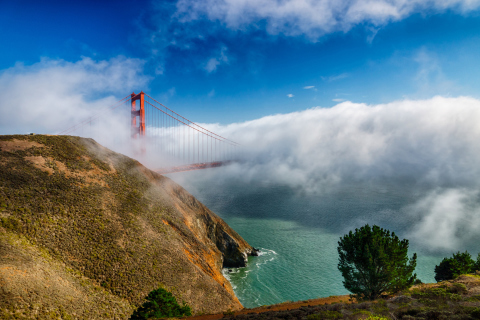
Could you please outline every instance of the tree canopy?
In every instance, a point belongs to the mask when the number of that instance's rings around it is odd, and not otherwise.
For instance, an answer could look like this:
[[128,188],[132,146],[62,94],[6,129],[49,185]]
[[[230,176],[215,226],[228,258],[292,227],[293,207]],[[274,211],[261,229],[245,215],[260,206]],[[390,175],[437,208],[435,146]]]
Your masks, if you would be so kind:
[[458,252],[450,258],[444,258],[438,266],[435,266],[435,280],[438,282],[446,280],[450,280],[455,278],[462,274],[465,274],[473,272],[476,270],[480,270],[480,253],[478,256],[476,261],[474,261],[469,253],[466,251],[463,253]]
[[378,298],[382,293],[391,294],[400,291],[409,287],[414,283],[416,276],[413,272],[416,266],[416,253],[414,253],[411,259],[408,259],[408,239],[400,240],[394,233],[375,225],[371,228],[368,224],[353,232],[351,231],[339,239],[338,246],[339,260],[338,267],[344,279],[343,283],[346,289],[350,291],[359,300],[372,300]]
[[174,296],[169,292],[162,288],[150,292],[146,298],[147,301],[139,308],[134,312],[130,318],[131,320],[155,319],[162,318],[166,318],[187,316],[191,316],[191,311],[190,306],[183,304],[183,306],[179,306]]

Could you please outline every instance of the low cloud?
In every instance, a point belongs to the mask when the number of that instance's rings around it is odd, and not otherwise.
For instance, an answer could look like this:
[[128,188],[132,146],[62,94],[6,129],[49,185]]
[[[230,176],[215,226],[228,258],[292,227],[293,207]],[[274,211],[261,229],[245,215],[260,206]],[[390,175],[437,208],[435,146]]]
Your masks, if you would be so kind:
[[306,86],[304,87],[302,88],[304,89],[308,89],[306,90],[310,89],[314,89],[316,87],[314,86]]
[[277,161],[297,178],[291,181],[301,181],[302,186],[314,187],[324,179],[341,181],[355,178],[364,179],[380,177],[395,178],[406,176],[414,177],[416,182],[437,186],[448,186],[452,184],[478,184],[472,177],[480,175],[480,168],[474,164],[480,153],[480,146],[476,142],[480,137],[478,126],[480,119],[480,100],[466,97],[452,98],[436,97],[428,100],[407,100],[378,105],[370,105],[347,102],[341,103],[331,108],[316,108],[294,113],[271,116],[252,121],[217,128],[220,133],[248,147],[246,151],[249,159],[254,159],[258,163]]
[[467,97],[448,98],[444,97],[436,97],[426,100],[403,100],[386,104],[372,105],[344,102],[330,108],[315,108],[293,113],[274,115],[251,121],[224,126],[216,125],[206,125],[210,130],[240,143],[243,147],[239,155],[240,163],[218,171],[213,170],[204,174],[212,176],[212,181],[227,179],[241,179],[246,185],[253,186],[268,182],[277,185],[287,185],[301,193],[323,196],[339,190],[345,192],[353,186],[361,186],[348,197],[358,197],[359,204],[367,201],[360,191],[372,186],[379,189],[372,193],[381,198],[383,190],[395,190],[394,195],[403,198],[401,208],[388,209],[394,213],[372,211],[372,216],[361,218],[358,222],[352,217],[352,227],[372,221],[386,225],[395,221],[405,237],[410,239],[418,245],[425,245],[430,250],[465,250],[473,240],[480,240],[480,167],[477,162],[480,157],[480,128],[480,100]]
[[289,98],[293,98],[295,96],[292,94],[287,94],[288,99]]
[[404,213],[411,216],[419,220],[407,237],[427,247],[453,252],[459,250],[464,250],[472,244],[478,243],[479,239],[480,221],[480,194],[479,189],[453,188],[442,190],[435,190],[430,192],[415,203],[405,208]]

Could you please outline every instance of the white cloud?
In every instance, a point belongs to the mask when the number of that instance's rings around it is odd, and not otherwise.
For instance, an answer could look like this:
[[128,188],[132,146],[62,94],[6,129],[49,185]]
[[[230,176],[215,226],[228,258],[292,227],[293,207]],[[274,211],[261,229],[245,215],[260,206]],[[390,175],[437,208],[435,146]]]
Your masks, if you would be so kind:
[[417,95],[422,96],[431,96],[441,91],[444,95],[450,95],[452,91],[456,91],[457,87],[454,82],[448,80],[443,71],[439,59],[436,54],[424,48],[419,49],[412,58],[418,65],[418,70],[413,80],[417,85]]
[[415,203],[404,209],[405,213],[414,217],[420,217],[420,221],[414,226],[408,237],[414,241],[421,243],[427,247],[452,251],[460,250],[466,247],[468,243],[477,243],[478,232],[480,229],[480,205],[478,204],[479,190],[470,190],[466,188],[454,188],[443,190],[436,190],[429,193]]
[[244,179],[246,183],[254,185],[267,181],[282,185],[288,185],[303,192],[324,194],[333,190],[344,190],[353,184],[360,183],[365,187],[372,183],[376,185],[384,182],[388,185],[407,185],[408,189],[418,190],[414,199],[395,214],[396,222],[408,224],[406,237],[412,239],[418,245],[424,245],[431,249],[446,250],[464,250],[475,239],[480,241],[480,167],[477,162],[480,157],[480,100],[467,97],[450,98],[436,97],[426,100],[405,100],[376,105],[343,102],[331,108],[316,108],[294,113],[274,115],[247,122],[228,125],[206,125],[210,130],[240,143],[243,147],[240,157],[246,162],[220,171],[221,177],[215,175],[216,170],[209,173],[219,179],[227,178],[230,173],[232,179]]
[[326,77],[322,76],[321,79],[327,82],[332,82],[344,79],[349,77],[350,76],[349,73],[342,73],[342,74]]
[[367,39],[367,43],[372,44],[373,41],[375,37],[380,29],[381,28],[375,27],[369,27],[367,28],[368,34]]
[[335,98],[336,99],[332,99],[332,101],[337,102],[341,102],[345,101],[345,99]]
[[222,47],[218,56],[209,59],[204,68],[208,73],[211,73],[217,70],[217,67],[223,63],[227,63],[230,61],[229,60],[226,54],[227,49],[226,47]]
[[303,89],[308,89],[306,90],[311,89],[315,89],[315,86],[307,86],[303,87]]
[[[480,168],[475,164],[480,155],[480,146],[476,143],[480,138],[480,101],[469,97],[449,98],[436,97],[426,100],[405,100],[379,105],[370,105],[348,102],[343,102],[331,108],[315,108],[299,112],[269,116],[248,122],[215,127],[213,131],[247,146],[248,158],[259,162],[280,161],[293,171],[301,173],[303,186],[314,186],[325,177],[343,180],[353,176],[362,177],[390,177],[394,178],[404,175],[411,175],[420,183],[435,185],[444,185],[451,183],[480,185],[473,177],[480,176]],[[274,170],[275,166],[271,166],[265,171]]]
[[210,73],[216,70],[218,65],[220,65],[220,61],[216,58],[213,58],[209,59],[204,68],[208,73]]
[[292,94],[287,94],[288,99],[289,98],[293,98],[295,96]]
[[94,114],[99,110],[112,104],[119,98],[126,96],[134,90],[144,89],[150,78],[142,75],[144,62],[137,59],[130,59],[123,57],[117,57],[109,60],[95,61],[89,58],[83,58],[76,62],[69,62],[62,60],[56,60],[44,59],[35,64],[28,66],[18,63],[14,67],[0,71],[0,94],[3,98],[0,102],[0,126],[2,134],[37,132],[38,133],[54,133],[63,129],[70,124],[75,123]]
[[217,0],[196,1],[192,0],[178,0],[177,5],[177,14],[182,17],[184,21],[201,19],[205,17],[213,21],[219,21],[232,29],[242,29],[249,25],[253,25],[257,28],[264,23],[267,31],[271,34],[302,35],[315,39],[325,34],[337,31],[347,31],[356,25],[366,23],[375,26],[382,26],[389,22],[403,19],[415,13],[432,12],[440,12],[451,9],[461,13],[466,13],[480,8],[480,0],[355,0],[349,1],[343,0]]

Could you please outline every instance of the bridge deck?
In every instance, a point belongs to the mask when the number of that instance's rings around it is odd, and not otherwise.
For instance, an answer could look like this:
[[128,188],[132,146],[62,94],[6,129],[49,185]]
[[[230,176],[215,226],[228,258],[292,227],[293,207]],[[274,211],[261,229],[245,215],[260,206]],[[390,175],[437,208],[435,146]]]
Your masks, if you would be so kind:
[[215,162],[199,163],[186,165],[170,167],[153,170],[154,171],[161,174],[165,174],[179,172],[197,170],[211,168],[219,167],[227,165],[232,163],[234,161],[217,161]]

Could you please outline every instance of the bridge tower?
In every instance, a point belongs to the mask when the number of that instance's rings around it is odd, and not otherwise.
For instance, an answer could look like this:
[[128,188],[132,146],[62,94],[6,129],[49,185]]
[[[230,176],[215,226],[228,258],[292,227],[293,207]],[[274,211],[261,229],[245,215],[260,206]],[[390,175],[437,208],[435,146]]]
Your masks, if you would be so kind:
[[[141,136],[145,136],[145,118],[144,97],[144,93],[142,90],[139,94],[131,93],[131,128],[132,138],[137,138],[139,134]],[[139,110],[136,109],[136,102],[138,99],[140,103]],[[137,117],[139,117],[139,126],[137,126]]]

